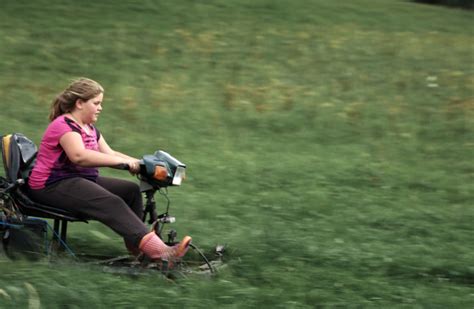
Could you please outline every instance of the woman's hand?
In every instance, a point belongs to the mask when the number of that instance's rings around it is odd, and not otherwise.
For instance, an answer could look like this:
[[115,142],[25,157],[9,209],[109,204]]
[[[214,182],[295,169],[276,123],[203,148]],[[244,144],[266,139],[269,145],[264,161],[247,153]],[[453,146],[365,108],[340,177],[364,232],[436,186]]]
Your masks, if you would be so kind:
[[131,159],[129,160],[125,160],[127,161],[123,162],[129,166],[129,172],[133,175],[138,174],[140,171],[140,161],[137,159]]

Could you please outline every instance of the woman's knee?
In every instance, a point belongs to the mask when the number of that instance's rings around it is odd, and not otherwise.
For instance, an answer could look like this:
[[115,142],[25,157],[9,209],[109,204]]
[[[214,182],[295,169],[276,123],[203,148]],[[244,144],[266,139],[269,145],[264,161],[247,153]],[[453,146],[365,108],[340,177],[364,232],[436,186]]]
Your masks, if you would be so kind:
[[141,191],[140,187],[137,183],[131,182],[130,183],[130,193],[134,195],[135,196],[140,196],[141,198]]
[[141,195],[141,191],[139,185],[135,182],[130,181],[116,178],[104,177],[98,177],[97,183],[103,187],[107,190],[123,198],[131,195],[136,196]]

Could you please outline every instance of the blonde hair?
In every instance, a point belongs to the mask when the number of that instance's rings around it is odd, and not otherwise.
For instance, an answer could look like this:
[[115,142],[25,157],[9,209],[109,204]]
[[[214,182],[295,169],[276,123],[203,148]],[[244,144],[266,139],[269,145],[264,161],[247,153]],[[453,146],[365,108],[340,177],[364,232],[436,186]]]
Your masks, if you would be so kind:
[[87,78],[81,77],[71,82],[71,84],[61,93],[54,99],[51,105],[51,111],[49,117],[50,121],[52,121],[59,116],[63,114],[68,113],[74,110],[75,104],[78,99],[86,101],[91,99],[104,92],[103,87],[97,82],[93,80]]

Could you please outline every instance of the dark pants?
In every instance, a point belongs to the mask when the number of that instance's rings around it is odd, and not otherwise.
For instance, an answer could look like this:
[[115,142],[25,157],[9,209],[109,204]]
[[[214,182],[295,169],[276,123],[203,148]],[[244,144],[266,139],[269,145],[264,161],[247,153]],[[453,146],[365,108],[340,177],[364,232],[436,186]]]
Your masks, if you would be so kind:
[[136,183],[121,179],[99,176],[95,182],[82,178],[75,178],[65,179],[39,190],[29,190],[29,195],[34,201],[55,207],[69,210],[73,212],[91,219],[99,221],[106,225],[123,237],[125,241],[133,246],[138,247],[140,241],[144,235],[148,233],[148,229],[141,219],[143,216],[143,207],[142,196],[139,188]]

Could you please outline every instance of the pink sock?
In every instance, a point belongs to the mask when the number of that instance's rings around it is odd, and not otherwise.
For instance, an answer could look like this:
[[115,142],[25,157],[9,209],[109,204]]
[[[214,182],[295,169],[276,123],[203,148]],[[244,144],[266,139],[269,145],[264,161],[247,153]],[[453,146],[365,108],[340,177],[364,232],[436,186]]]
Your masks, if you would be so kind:
[[139,247],[141,251],[151,259],[167,259],[175,254],[175,249],[166,245],[156,234],[155,232],[150,232],[143,237],[140,243]]

